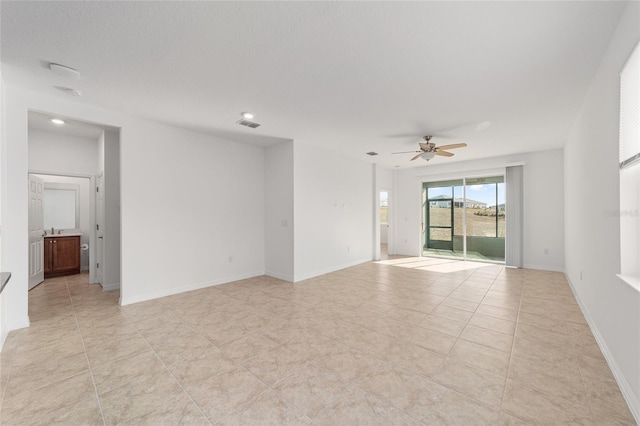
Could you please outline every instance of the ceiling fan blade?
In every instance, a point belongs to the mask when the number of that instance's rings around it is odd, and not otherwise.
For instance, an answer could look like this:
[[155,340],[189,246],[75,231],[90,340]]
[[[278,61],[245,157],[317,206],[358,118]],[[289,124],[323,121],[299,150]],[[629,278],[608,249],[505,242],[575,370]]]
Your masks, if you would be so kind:
[[420,153],[423,151],[406,151],[402,152],[394,152],[390,154],[399,154],[416,153]]
[[442,150],[460,148],[465,147],[468,145],[465,143],[459,143],[455,144],[445,145],[437,147],[436,146],[436,150]]
[[444,151],[439,150],[435,152],[435,155],[443,156],[448,157],[454,156],[454,154],[446,151]]
[[412,161],[418,158],[422,155],[422,152],[419,153],[412,158],[411,159],[410,161]]

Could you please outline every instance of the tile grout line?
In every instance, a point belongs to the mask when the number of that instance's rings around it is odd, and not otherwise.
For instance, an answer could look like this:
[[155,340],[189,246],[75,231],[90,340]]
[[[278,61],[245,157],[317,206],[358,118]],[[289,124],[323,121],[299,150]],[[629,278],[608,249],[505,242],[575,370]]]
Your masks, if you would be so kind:
[[507,382],[509,379],[509,374],[513,357],[513,353],[515,345],[516,339],[516,333],[517,333],[522,304],[524,298],[525,290],[527,286],[527,281],[525,277],[523,277],[523,283],[522,290],[518,307],[514,332],[511,350],[509,354],[509,360],[505,377],[502,396],[501,398],[500,411],[503,412],[504,400],[507,388]]
[[0,401],[0,413],[1,413],[5,398],[9,388],[10,381],[12,377],[14,360],[13,357],[15,357],[15,354],[14,354],[9,365],[9,373],[7,379],[6,389],[4,391],[2,395],[2,399]]
[[93,373],[91,363],[89,359],[85,343],[83,334],[80,328],[79,323],[76,312],[76,308],[70,291],[68,282],[65,277],[65,284],[70,301],[76,324],[77,329],[81,339],[84,353],[92,383],[94,387],[95,397],[98,403],[99,408],[103,423],[106,426],[106,421],[104,415],[100,398],[97,389],[97,387]]
[[[468,325],[471,319],[486,297],[491,288],[494,284],[498,276],[506,269],[502,265],[500,273],[496,275],[493,279],[491,285],[486,290],[484,295],[473,312],[470,318],[465,321],[465,326],[463,330],[457,338],[455,342],[445,356],[445,360],[450,357],[451,351],[460,340],[467,342],[467,340],[460,337]],[[480,403],[496,411],[496,407],[490,405],[473,397],[463,394],[458,391],[447,386],[431,380],[427,379],[428,380],[466,397],[478,403]],[[500,399],[500,406],[497,410],[499,415],[502,411],[502,402],[504,395],[504,391],[506,387],[506,382],[508,375],[508,367],[506,376],[505,374],[505,379],[503,387],[503,394]],[[475,273],[479,268],[477,268],[474,272],[464,278],[456,288],[451,292],[445,298],[441,303],[447,298]],[[463,364],[473,368],[477,368],[484,371],[488,371],[482,368],[471,365],[462,360],[455,359],[458,361],[462,362]],[[479,343],[475,343],[481,346],[495,350],[496,349]],[[498,374],[489,371],[492,374],[496,375]],[[515,342],[515,335],[513,339]],[[512,343],[512,349],[513,347],[513,341]],[[522,293],[521,298],[522,300]]]
[[[187,395],[190,401],[196,406],[198,410],[209,423],[211,425],[213,425],[212,421],[205,414],[199,404],[197,404],[190,394],[184,387],[182,383],[178,380],[162,359],[137,326],[135,322],[131,320],[131,319],[125,310],[121,309],[124,315],[127,319],[134,327],[140,336],[145,342],[155,355],[160,361],[163,366],[170,375],[178,384],[183,392]],[[195,332],[195,330],[188,324],[186,324],[191,330]],[[184,324],[184,321],[179,321]]]

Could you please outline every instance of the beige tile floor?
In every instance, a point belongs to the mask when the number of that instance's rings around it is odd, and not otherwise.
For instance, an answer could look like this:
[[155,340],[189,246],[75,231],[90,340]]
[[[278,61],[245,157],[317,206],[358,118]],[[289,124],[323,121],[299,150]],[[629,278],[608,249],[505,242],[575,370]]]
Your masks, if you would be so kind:
[[260,277],[119,308],[118,294],[87,283],[87,274],[48,280],[29,293],[30,328],[11,332],[0,355],[1,425],[58,424],[221,424],[414,425],[635,424],[607,365],[562,274],[529,270],[515,270],[493,265],[442,273],[378,263],[369,263],[295,284]]

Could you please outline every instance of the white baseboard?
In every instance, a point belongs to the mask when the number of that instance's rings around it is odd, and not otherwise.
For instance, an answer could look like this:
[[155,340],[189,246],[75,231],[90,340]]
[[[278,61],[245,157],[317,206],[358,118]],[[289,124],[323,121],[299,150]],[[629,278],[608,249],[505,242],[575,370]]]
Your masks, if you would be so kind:
[[0,353],[10,331],[26,328],[30,326],[30,321],[27,315],[27,317],[20,319],[20,320],[7,323],[6,328],[3,329],[0,334]]
[[560,272],[564,273],[565,272],[564,267],[553,266],[545,265],[539,265],[525,264],[524,263],[523,268],[528,269],[540,270],[545,271]]
[[2,352],[2,349],[8,335],[9,330],[5,328],[0,331],[0,352]]
[[186,292],[228,283],[235,281],[251,278],[264,275],[265,271],[255,272],[226,277],[211,281],[191,284],[183,286],[170,288],[155,292],[124,298],[121,293],[120,304],[123,306],[173,295]]
[[267,271],[266,270],[265,275],[275,278],[290,282],[293,282],[293,276],[282,274],[275,272],[271,271]]
[[640,424],[640,399],[633,391],[630,385],[617,364],[599,330],[586,309],[579,296],[568,274],[565,274],[575,298],[586,320],[597,343],[600,348],[607,363],[612,372],[614,377],[629,408],[637,423]]
[[372,261],[371,257],[365,259],[361,259],[345,264],[319,270],[310,273],[299,275],[294,274],[294,278],[293,282],[297,283],[297,282],[312,278],[333,272],[355,266]]
[[110,284],[100,284],[101,288],[102,286],[103,291],[110,291],[119,290],[120,288],[120,283],[112,283]]

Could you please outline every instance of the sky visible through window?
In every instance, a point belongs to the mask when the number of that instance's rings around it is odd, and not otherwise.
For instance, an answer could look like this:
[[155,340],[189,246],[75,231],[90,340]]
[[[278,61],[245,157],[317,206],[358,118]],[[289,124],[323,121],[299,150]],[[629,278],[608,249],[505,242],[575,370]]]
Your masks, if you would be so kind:
[[[496,183],[489,183],[487,184],[467,185],[466,196],[468,200],[479,201],[484,203],[488,206],[495,206],[496,202]],[[451,196],[451,186],[445,187],[429,188],[429,198],[433,198],[442,195]],[[497,183],[498,197],[498,204],[505,204],[505,183]],[[462,186],[454,186],[454,194],[455,198],[463,198],[463,190]]]
[[388,205],[388,192],[380,192],[380,206],[383,207],[389,206]]

